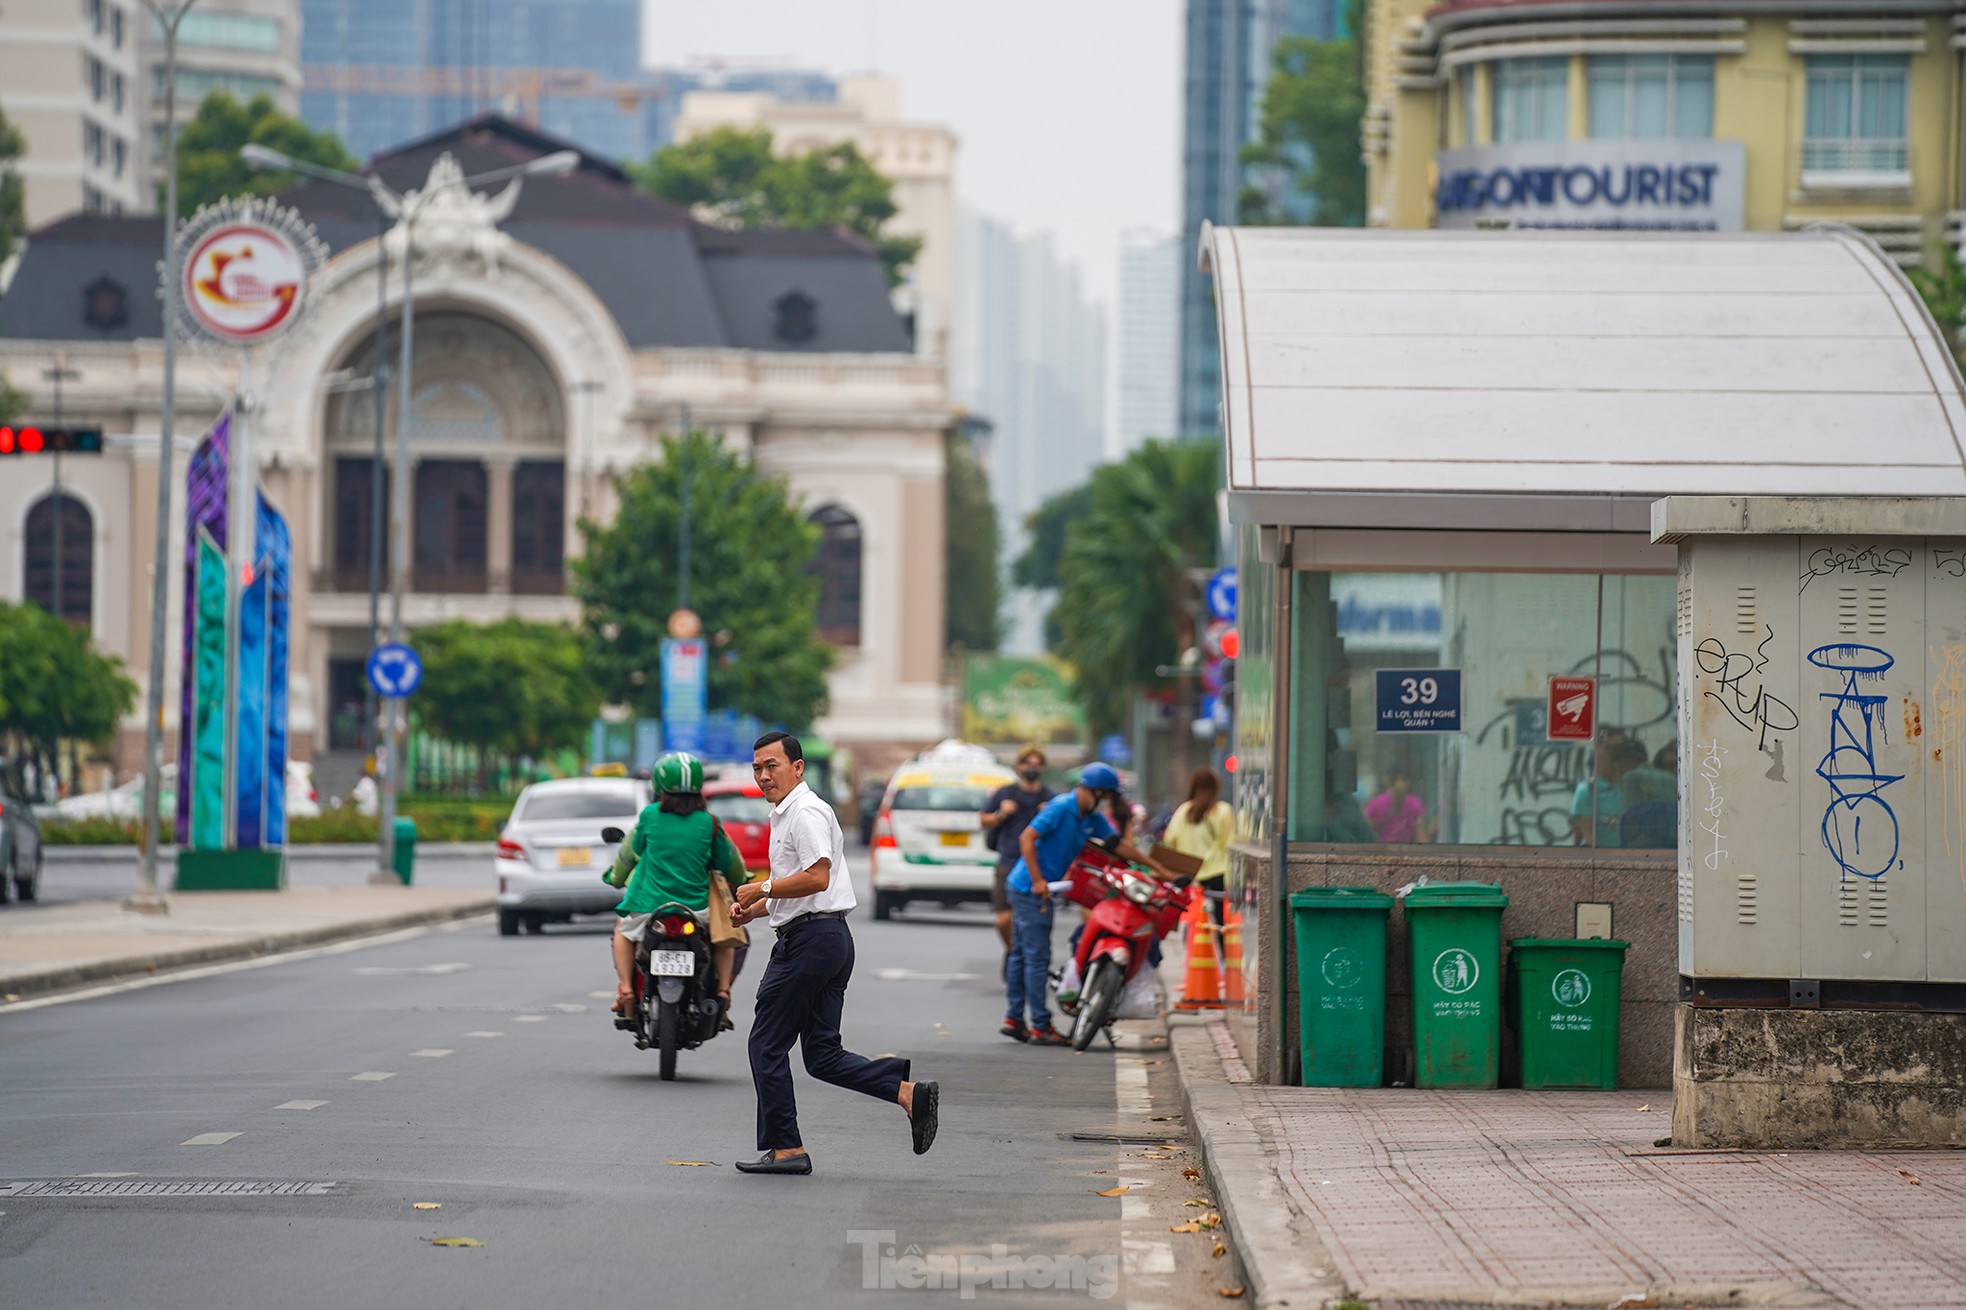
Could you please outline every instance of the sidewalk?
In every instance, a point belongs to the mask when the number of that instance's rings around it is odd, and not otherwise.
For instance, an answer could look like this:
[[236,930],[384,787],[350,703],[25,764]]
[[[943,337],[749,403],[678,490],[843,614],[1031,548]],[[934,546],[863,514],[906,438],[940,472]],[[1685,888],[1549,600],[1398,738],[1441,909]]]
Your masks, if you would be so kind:
[[492,892],[385,886],[309,887],[272,892],[193,892],[168,895],[169,914],[153,916],[124,911],[117,902],[101,901],[11,911],[0,916],[0,1005],[49,992],[205,964],[239,960],[489,913],[496,903]]
[[1966,1307],[1966,1152],[1693,1152],[1654,1146],[1670,1129],[1670,1092],[1439,1092],[1268,1087],[1250,1083],[1220,1014],[1170,1017],[1171,1045],[1207,1174],[1258,1306],[1318,1307],[1348,1297],[1378,1306],[1745,1306]]

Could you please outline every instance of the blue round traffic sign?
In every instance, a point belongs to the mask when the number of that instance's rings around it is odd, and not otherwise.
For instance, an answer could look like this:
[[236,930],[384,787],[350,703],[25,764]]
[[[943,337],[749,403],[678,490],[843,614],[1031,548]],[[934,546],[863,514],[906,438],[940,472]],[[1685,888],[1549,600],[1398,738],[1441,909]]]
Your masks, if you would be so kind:
[[409,645],[400,643],[384,643],[374,648],[367,661],[366,670],[369,683],[379,695],[386,698],[406,697],[414,693],[420,684],[423,672],[419,657]]
[[1237,597],[1237,568],[1226,567],[1217,570],[1211,577],[1206,587],[1205,598],[1211,617],[1218,620],[1232,622],[1236,619]]

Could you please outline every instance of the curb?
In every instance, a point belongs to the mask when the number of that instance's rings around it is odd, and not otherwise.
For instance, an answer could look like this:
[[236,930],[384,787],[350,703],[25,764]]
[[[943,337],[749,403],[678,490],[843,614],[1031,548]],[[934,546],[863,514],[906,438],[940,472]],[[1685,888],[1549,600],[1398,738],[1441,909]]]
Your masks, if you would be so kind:
[[308,928],[232,939],[210,945],[129,956],[0,977],[0,991],[21,1000],[78,987],[297,950],[485,915],[496,909],[496,898],[488,893],[481,898]]
[[[136,856],[139,849],[135,844],[123,845],[65,846],[46,846],[43,850],[44,864],[112,861]],[[374,854],[378,846],[372,842],[358,843],[316,844],[286,847],[288,861],[328,860],[345,860]],[[496,842],[462,842],[428,843],[420,842],[417,847],[418,856],[445,857],[492,856],[496,850]],[[175,863],[176,847],[169,847],[160,853],[159,864]]]
[[1241,1266],[1252,1306],[1309,1310],[1344,1298],[1347,1291],[1318,1233],[1287,1196],[1273,1163],[1274,1154],[1243,1109],[1240,1092],[1229,1081],[1205,1021],[1171,1013],[1165,1020],[1181,1088],[1185,1116],[1199,1148],[1204,1175],[1234,1241],[1232,1249]]

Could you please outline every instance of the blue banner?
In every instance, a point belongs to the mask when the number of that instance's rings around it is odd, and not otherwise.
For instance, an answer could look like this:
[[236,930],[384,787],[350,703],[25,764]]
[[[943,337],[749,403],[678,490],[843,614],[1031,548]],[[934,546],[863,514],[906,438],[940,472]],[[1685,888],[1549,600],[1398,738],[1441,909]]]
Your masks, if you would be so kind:
[[661,642],[661,693],[664,742],[668,750],[701,754],[705,752],[704,740],[707,699],[707,643],[700,639],[667,639]]

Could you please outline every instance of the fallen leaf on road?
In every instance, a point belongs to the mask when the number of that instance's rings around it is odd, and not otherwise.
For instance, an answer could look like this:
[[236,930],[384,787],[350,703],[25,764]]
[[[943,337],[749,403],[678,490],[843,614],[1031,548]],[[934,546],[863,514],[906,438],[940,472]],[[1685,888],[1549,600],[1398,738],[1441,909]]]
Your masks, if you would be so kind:
[[1195,1179],[1200,1178],[1200,1172],[1196,1169],[1191,1168],[1182,1170],[1182,1176],[1186,1178]]
[[441,1203],[427,1202],[417,1202],[413,1204],[413,1209],[420,1210],[435,1210],[441,1208]]
[[1142,1153],[1140,1158],[1151,1160],[1165,1160],[1173,1158],[1171,1155],[1163,1154]]
[[1096,1194],[1106,1197],[1114,1197],[1122,1195],[1129,1191],[1129,1186],[1122,1185],[1112,1188],[1099,1191]]
[[1184,1202],[1184,1207],[1199,1207],[1204,1208],[1209,1207],[1212,1203],[1206,1200],[1198,1199],[1190,1199]]
[[1922,1185],[1922,1181],[1916,1174],[1904,1169],[1900,1168],[1896,1171],[1906,1182],[1912,1185]]
[[1637,1112],[1651,1112],[1652,1106],[1648,1103],[1637,1106]]
[[1217,1292],[1220,1297],[1228,1299],[1238,1299],[1244,1297],[1246,1289],[1239,1287],[1234,1288],[1226,1287],[1220,1287]]
[[715,1162],[692,1160],[685,1160],[667,1159],[663,1162],[668,1165],[682,1167],[717,1167]]
[[456,1236],[445,1236],[426,1239],[432,1245],[444,1247],[482,1247],[486,1245],[483,1241],[472,1238]]
[[1222,1221],[1219,1213],[1210,1212],[1210,1214],[1203,1216],[1199,1222],[1203,1228],[1213,1229],[1220,1226]]
[[1172,1233],[1197,1233],[1201,1231],[1200,1222],[1190,1221],[1183,1224],[1171,1226],[1169,1230]]
[[1224,1243],[1218,1240],[1215,1243],[1212,1250],[1212,1256],[1218,1258],[1225,1256],[1227,1248]]

